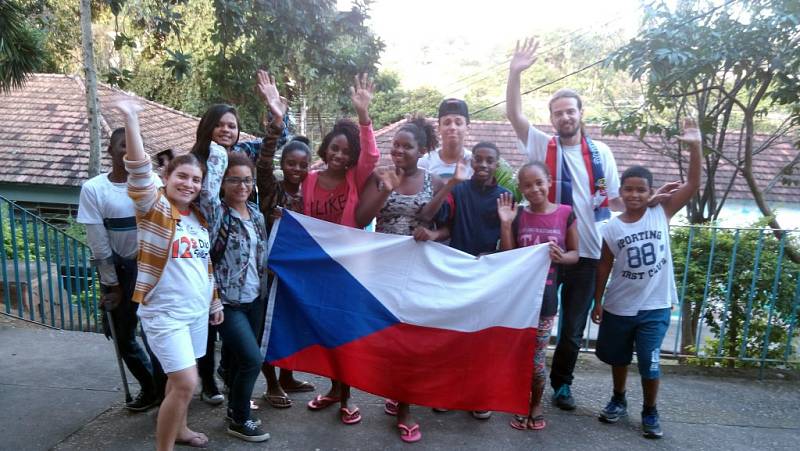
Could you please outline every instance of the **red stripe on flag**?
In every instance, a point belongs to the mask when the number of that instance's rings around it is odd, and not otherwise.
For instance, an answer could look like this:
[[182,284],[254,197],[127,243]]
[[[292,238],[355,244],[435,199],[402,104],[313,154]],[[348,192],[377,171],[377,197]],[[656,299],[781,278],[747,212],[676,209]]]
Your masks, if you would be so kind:
[[416,326],[402,323],[332,349],[314,345],[288,357],[270,363],[278,367],[308,372],[334,378],[357,388],[377,395],[418,405],[461,410],[490,410],[527,414],[532,377],[536,329],[516,329],[496,327],[474,332],[464,332]]

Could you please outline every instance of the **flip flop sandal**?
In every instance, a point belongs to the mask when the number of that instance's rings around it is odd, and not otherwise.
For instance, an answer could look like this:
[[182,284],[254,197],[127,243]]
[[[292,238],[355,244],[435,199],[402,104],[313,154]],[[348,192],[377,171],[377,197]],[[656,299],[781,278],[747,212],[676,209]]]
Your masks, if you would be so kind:
[[269,395],[265,393],[264,397],[273,408],[281,409],[288,408],[292,407],[293,403],[291,399],[288,398],[288,396],[278,395]]
[[285,386],[281,385],[281,386],[285,392],[290,393],[311,392],[315,390],[315,386],[311,383],[307,381],[295,381],[299,384],[292,386]]
[[384,412],[389,415],[394,416],[398,415],[398,401],[393,400],[389,399],[386,399],[384,405]]
[[317,395],[316,397],[307,403],[307,407],[312,410],[321,410],[326,408],[335,403],[340,402],[340,397],[331,397],[327,396]]
[[342,407],[340,410],[340,416],[341,420],[344,424],[351,425],[359,423],[362,419],[359,408],[357,407],[352,410]]
[[400,439],[407,443],[411,443],[419,441],[421,439],[422,435],[420,431],[419,424],[416,424],[410,428],[406,425],[402,423],[398,423],[397,426],[400,431]]
[[534,430],[540,430],[544,429],[547,425],[547,423],[543,415],[539,415],[531,418],[531,422],[529,426],[529,429]]
[[185,446],[199,448],[208,448],[209,440],[206,436],[196,435],[186,440],[180,439],[176,439],[174,444],[181,446]]
[[514,417],[510,424],[511,427],[518,430],[527,430],[528,428],[527,423],[528,417],[519,415],[514,415]]

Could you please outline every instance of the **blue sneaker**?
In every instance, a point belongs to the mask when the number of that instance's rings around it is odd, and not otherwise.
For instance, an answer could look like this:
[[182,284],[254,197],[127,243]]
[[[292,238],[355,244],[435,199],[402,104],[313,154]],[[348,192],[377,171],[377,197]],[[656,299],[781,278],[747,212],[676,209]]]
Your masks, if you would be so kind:
[[658,411],[654,410],[651,412],[646,414],[642,411],[642,431],[645,438],[658,439],[663,437],[663,432],[660,426]]
[[623,397],[619,398],[613,395],[611,399],[601,411],[599,417],[599,421],[607,423],[616,423],[621,418],[627,416],[627,400]]
[[566,384],[563,384],[556,390],[552,396],[552,402],[559,408],[563,410],[573,410],[577,407],[574,399],[571,394],[570,385]]

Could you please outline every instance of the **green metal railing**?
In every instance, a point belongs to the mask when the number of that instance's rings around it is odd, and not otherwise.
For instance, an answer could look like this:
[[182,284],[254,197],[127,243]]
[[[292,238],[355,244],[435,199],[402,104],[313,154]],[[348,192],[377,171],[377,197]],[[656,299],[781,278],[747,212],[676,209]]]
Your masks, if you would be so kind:
[[0,196],[0,240],[5,245],[0,255],[0,270],[2,274],[2,311],[7,314],[38,323],[62,329],[97,332],[102,329],[98,302],[99,282],[95,276],[96,272],[90,265],[91,253],[87,245],[50,224],[40,217]]
[[[768,364],[797,367],[800,363],[798,328],[798,315],[800,308],[800,266],[788,257],[787,248],[800,249],[800,230],[784,230],[776,232],[767,228],[731,228],[707,226],[674,226],[671,230],[671,241],[679,301],[673,310],[670,327],[662,346],[662,354],[709,364],[764,366]],[[597,332],[597,326],[588,321],[583,350],[589,350]]]
[[[694,226],[673,226],[670,232],[679,302],[673,311],[671,324],[662,347],[664,355],[696,360],[701,363],[737,365],[800,365],[798,315],[800,311],[800,266],[789,258],[789,249],[800,250],[800,230],[785,230],[775,234],[771,229]],[[99,282],[90,263],[90,250],[85,244],[30,212],[0,196],[0,239],[4,244],[4,252],[0,252],[0,269],[2,273],[2,312],[56,328],[96,332],[102,328],[98,305]],[[589,350],[598,328],[588,321],[583,350]]]

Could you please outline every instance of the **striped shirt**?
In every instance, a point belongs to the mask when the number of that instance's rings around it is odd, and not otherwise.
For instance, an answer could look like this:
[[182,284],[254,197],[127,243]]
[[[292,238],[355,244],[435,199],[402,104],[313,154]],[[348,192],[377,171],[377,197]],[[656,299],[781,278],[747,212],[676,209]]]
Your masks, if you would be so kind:
[[[170,248],[176,228],[176,222],[182,218],[178,209],[168,201],[163,191],[156,188],[152,175],[152,165],[149,159],[138,161],[131,161],[126,158],[124,162],[129,175],[128,180],[128,195],[134,202],[136,213],[138,242],[139,246],[138,257],[138,271],[133,300],[138,303],[146,304],[145,297],[155,286],[159,280],[167,262]],[[210,310],[212,314],[223,309],[215,290],[211,300]],[[204,227],[208,227],[203,216],[192,204],[190,207]],[[208,259],[208,281],[213,286],[214,281],[210,258]]]

